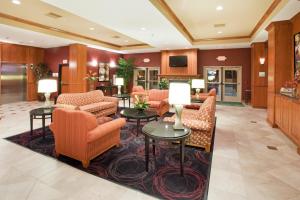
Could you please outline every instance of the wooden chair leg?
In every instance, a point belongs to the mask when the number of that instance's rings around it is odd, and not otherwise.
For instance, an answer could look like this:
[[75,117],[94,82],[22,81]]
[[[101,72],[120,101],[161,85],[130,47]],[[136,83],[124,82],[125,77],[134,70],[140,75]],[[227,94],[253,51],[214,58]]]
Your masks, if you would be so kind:
[[90,162],[89,160],[86,160],[82,161],[82,164],[84,168],[87,168],[89,166]]

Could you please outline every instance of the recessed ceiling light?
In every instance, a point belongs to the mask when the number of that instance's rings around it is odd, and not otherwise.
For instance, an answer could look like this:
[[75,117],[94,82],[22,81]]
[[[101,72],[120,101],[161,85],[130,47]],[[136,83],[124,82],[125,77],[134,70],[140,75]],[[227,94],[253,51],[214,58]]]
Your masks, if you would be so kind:
[[13,0],[11,1],[13,4],[20,5],[21,3],[21,1],[19,0]]
[[130,41],[126,40],[124,42],[128,43]]
[[142,27],[141,30],[144,31],[147,29],[144,27]]
[[91,27],[90,26],[89,30],[95,30],[95,28]]
[[34,41],[32,40],[28,41],[31,43],[34,43]]
[[216,32],[219,34],[220,34],[224,33],[221,31]]
[[216,7],[217,12],[218,11],[222,11],[224,9],[223,6],[220,5]]

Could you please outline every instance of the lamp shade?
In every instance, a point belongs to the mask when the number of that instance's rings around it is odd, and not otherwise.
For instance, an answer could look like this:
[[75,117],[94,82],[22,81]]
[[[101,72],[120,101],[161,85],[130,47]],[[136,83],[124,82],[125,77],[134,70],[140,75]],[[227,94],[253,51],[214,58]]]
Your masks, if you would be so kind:
[[38,93],[48,93],[57,92],[57,81],[53,79],[41,79],[43,80],[39,80],[38,85]]
[[170,82],[169,93],[169,103],[175,105],[189,105],[191,102],[190,88],[190,84],[186,83],[172,82],[171,84]]
[[205,88],[205,83],[203,79],[193,79],[192,82],[192,88],[201,89]]
[[124,85],[124,79],[122,78],[116,78],[115,81],[115,85],[121,86]]

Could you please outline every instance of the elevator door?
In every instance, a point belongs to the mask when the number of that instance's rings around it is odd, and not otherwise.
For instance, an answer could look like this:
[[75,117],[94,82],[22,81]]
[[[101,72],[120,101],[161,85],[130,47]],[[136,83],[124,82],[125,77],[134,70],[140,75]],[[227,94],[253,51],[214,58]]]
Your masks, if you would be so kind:
[[16,102],[21,101],[25,101],[26,99],[26,86],[27,88],[26,81],[26,66],[21,64],[1,64],[1,78],[0,76],[1,84],[1,93],[0,104],[4,104]]

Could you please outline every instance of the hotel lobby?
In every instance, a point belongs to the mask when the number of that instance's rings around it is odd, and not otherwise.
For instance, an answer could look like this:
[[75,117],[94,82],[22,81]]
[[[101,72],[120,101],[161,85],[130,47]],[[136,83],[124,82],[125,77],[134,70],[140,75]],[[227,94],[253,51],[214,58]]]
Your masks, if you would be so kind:
[[93,199],[185,199],[216,200],[300,200],[300,4],[299,0],[100,0],[75,1],[58,0],[0,0],[0,184],[1,200],[66,199],[70,200]]

